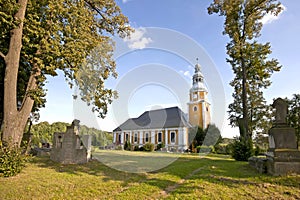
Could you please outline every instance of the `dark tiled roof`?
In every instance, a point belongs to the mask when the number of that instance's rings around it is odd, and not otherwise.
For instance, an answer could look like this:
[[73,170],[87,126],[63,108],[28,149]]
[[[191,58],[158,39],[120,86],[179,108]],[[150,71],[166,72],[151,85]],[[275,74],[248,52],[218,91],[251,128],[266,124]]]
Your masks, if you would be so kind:
[[184,113],[177,107],[169,107],[171,108],[167,108],[156,110],[147,111],[145,112],[137,118],[131,118],[125,121],[125,122],[115,129],[112,131],[130,130],[151,129],[171,128],[176,127],[189,127],[191,126],[188,122],[186,118]]

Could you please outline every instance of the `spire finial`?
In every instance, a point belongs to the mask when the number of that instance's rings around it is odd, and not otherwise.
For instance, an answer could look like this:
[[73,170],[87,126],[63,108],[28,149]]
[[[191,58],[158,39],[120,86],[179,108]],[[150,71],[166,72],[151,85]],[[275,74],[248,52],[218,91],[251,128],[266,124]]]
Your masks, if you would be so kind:
[[197,65],[199,60],[197,56],[196,61],[196,63]]

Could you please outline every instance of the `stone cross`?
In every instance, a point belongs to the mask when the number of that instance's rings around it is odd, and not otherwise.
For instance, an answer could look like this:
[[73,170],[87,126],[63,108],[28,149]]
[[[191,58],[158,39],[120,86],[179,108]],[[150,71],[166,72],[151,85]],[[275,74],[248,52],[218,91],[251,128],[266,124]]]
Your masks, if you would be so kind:
[[278,98],[273,102],[272,107],[276,109],[275,116],[275,123],[278,124],[287,124],[287,120],[288,106],[287,102],[281,98]]

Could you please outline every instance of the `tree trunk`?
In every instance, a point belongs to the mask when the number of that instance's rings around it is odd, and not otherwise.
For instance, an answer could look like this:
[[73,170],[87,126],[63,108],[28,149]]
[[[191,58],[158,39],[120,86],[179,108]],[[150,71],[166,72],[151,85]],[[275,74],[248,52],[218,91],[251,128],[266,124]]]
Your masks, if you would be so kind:
[[27,4],[27,0],[19,0],[20,7],[14,18],[20,21],[18,26],[11,30],[11,34],[8,52],[4,58],[5,62],[5,67],[4,90],[4,100],[3,125],[2,142],[7,145],[14,146],[21,146],[20,145],[27,119],[31,111],[33,105],[33,101],[29,97],[25,95],[25,99],[21,108],[18,111],[17,104],[17,80],[20,58],[21,51],[22,45],[23,23],[25,17],[25,13]]

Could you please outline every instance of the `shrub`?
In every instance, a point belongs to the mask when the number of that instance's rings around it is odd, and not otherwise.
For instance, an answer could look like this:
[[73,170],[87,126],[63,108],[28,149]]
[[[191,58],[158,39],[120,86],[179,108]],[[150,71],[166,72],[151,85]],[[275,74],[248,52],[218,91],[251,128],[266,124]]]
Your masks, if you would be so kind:
[[248,161],[248,157],[249,159],[252,155],[253,157],[253,147],[252,142],[251,140],[247,140],[242,138],[237,138],[239,139],[235,139],[234,143],[232,143],[232,152],[231,154],[234,159],[238,161]]
[[146,143],[143,147],[144,147],[144,151],[149,151],[150,152],[154,151],[154,144],[150,143]]
[[124,145],[124,150],[128,150],[129,152],[131,149],[131,143],[127,140]]
[[157,145],[157,149],[155,150],[160,150],[160,149],[165,147],[165,145],[162,141],[162,143],[160,143]]
[[214,153],[215,151],[214,152],[214,147],[212,146],[207,146],[203,145],[201,146],[197,146],[196,149],[197,149],[197,153]]
[[115,150],[123,150],[121,145],[119,145],[115,147]]
[[139,151],[139,148],[137,144],[135,147],[134,145],[134,151]]
[[15,147],[6,147],[2,145],[1,140],[0,143],[0,176],[7,177],[13,176],[21,172],[21,171],[24,167],[26,163],[29,159],[29,156],[24,154],[22,154],[23,149]]

